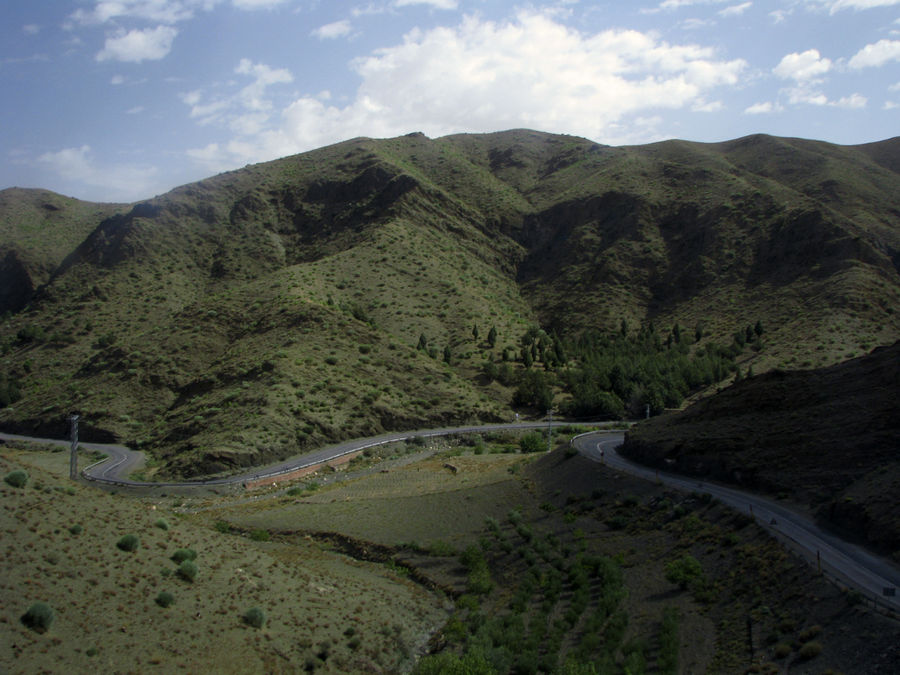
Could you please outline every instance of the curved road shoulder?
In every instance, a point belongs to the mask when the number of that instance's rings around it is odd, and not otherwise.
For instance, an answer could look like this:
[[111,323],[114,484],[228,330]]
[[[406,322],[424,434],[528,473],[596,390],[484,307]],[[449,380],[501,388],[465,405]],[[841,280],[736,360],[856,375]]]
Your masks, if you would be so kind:
[[617,450],[624,440],[623,433],[590,432],[573,438],[572,445],[585,457],[604,464],[615,470],[648,480],[657,481],[683,491],[707,493],[734,509],[753,516],[756,523],[768,531],[780,541],[844,585],[857,589],[883,607],[900,613],[900,598],[883,595],[885,589],[900,587],[900,571],[892,564],[860,547],[823,530],[805,515],[771,499],[714,483],[668,473],[637,464],[620,455]]

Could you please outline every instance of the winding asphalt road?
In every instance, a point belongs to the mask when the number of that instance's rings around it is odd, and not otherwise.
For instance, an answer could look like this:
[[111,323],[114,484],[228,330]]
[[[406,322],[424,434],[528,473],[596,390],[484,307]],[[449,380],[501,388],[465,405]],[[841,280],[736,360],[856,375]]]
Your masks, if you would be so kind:
[[789,548],[800,554],[814,566],[820,565],[824,572],[849,587],[857,589],[880,606],[900,612],[900,598],[883,595],[885,588],[900,589],[900,570],[888,562],[855,545],[822,530],[807,516],[771,499],[717,484],[655,470],[628,460],[616,451],[625,438],[622,433],[591,432],[574,438],[572,444],[581,454],[621,472],[652,481],[657,481],[683,491],[707,493],[736,510],[753,516],[756,522]]
[[[885,608],[900,612],[900,597],[884,596],[885,589],[900,587],[900,571],[888,562],[819,528],[809,517],[770,499],[717,484],[655,470],[629,461],[616,451],[625,438],[621,432],[594,431],[574,437],[571,444],[583,455],[618,471],[685,491],[707,493],[736,510],[752,515],[756,522],[793,550],[847,586],[856,589]],[[524,422],[511,424],[477,425],[385,434],[380,436],[343,442],[277,463],[228,477],[208,480],[164,483],[135,481],[126,477],[144,462],[144,454],[119,445],[79,443],[79,448],[105,453],[108,457],[83,469],[82,474],[88,480],[127,488],[200,487],[223,486],[272,477],[299,469],[319,465],[367,448],[400,441],[449,435],[547,428],[548,422]],[[0,439],[47,443],[69,446],[69,440],[43,439],[0,433]],[[556,422],[553,427],[568,426],[566,422]]]
[[[83,469],[80,474],[88,480],[128,488],[210,487],[233,485],[252,480],[271,478],[300,469],[320,465],[367,448],[417,438],[426,438],[458,434],[544,429],[548,428],[548,421],[483,425],[474,425],[414,431],[395,432],[369,438],[352,440],[329,446],[273,464],[255,468],[232,476],[196,481],[168,482],[146,482],[129,479],[129,475],[143,464],[145,458],[144,453],[119,445],[79,442],[79,448],[105,453],[108,457]],[[66,440],[38,438],[8,434],[0,432],[0,439],[24,441],[69,446],[70,442]],[[549,425],[554,427],[571,426],[568,422],[554,422]]]

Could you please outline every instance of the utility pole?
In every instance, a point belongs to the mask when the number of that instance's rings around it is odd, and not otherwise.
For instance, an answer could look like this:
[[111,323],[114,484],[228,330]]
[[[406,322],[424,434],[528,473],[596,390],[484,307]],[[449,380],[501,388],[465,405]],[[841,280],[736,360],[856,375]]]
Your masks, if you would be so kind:
[[70,426],[71,449],[70,452],[70,478],[73,480],[77,479],[78,472],[77,467],[78,430],[78,423],[80,416],[76,414],[72,414],[69,418]]
[[548,445],[547,450],[548,454],[551,450],[552,434],[552,409],[548,409],[547,413],[548,415],[548,438],[547,443]]

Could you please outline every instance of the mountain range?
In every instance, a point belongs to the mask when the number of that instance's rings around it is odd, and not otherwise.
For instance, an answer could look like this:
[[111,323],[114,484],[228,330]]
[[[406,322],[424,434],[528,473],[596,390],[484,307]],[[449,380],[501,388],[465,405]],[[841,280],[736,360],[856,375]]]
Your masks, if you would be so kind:
[[[121,439],[152,451],[149,474],[199,476],[280,458],[329,440],[464,421],[512,419],[512,383],[484,376],[484,364],[505,362],[516,372],[526,368],[517,355],[528,341],[574,339],[588,332],[636,334],[643,326],[692,334],[690,351],[714,342],[727,344],[752,325],[765,326],[763,337],[737,353],[736,372],[831,366],[900,339],[900,137],[857,147],[758,135],[715,144],[670,141],[643,146],[609,147],[575,137],[517,130],[492,134],[355,140],[218,175],[136,204],[91,204],[42,190],[12,188],[0,192],[0,375],[14,394],[0,411],[0,426],[9,431],[63,434],[68,413],[81,412],[84,438]],[[557,403],[568,394],[551,381]]]

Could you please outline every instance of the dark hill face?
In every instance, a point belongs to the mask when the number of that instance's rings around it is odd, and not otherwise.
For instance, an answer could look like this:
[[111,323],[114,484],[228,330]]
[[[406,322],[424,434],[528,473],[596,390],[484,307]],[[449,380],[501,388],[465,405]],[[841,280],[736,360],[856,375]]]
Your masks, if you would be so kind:
[[811,503],[823,519],[889,553],[900,553],[900,507],[896,499],[900,485],[900,342],[873,350],[871,354],[827,368],[794,372],[774,371],[739,382],[715,396],[699,402],[681,412],[654,418],[635,427],[626,437],[625,454],[640,461],[684,473],[707,476]]
[[[760,320],[766,326],[765,343],[741,357],[757,369],[836,363],[899,338],[900,182],[897,141],[857,147],[757,136],[719,144],[675,142],[613,149],[579,138],[516,130],[497,134],[453,136],[432,140],[418,134],[384,140],[358,139],[210,178],[143,203],[126,206],[84,204],[42,191],[7,190],[0,193],[2,308],[13,315],[0,329],[4,372],[18,377],[24,397],[0,415],[0,425],[27,430],[56,430],[67,411],[78,407],[92,429],[154,446],[175,471],[208,471],[275,458],[324,441],[392,428],[510,417],[508,389],[479,377],[486,356],[499,361],[503,348],[518,350],[522,334],[536,326],[570,335],[587,328],[617,331],[623,318],[633,330],[648,321],[667,328],[676,322],[715,340]],[[500,337],[494,350],[483,344],[491,325]],[[437,357],[415,349],[422,335]],[[440,359],[445,346],[451,353],[449,366]]]

